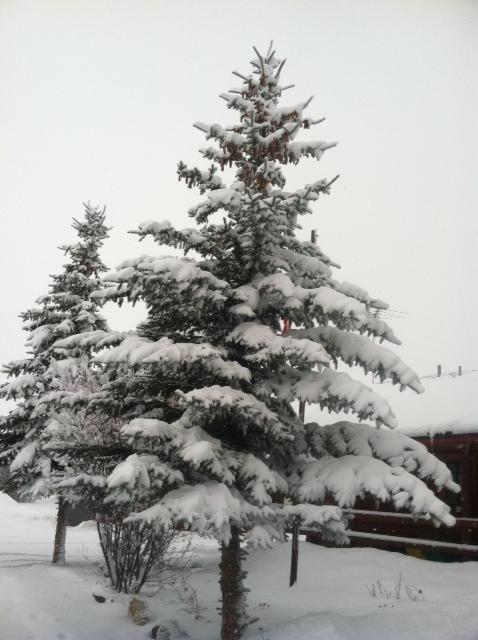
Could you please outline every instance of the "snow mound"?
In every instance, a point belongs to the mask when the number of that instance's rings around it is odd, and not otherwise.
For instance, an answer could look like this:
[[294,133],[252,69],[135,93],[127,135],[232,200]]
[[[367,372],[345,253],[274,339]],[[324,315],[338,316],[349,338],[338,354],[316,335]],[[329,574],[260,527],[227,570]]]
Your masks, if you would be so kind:
[[88,530],[94,530],[96,531],[97,526],[96,521],[92,519],[93,520],[87,520],[80,523],[74,527],[71,527],[77,530],[87,529]]
[[[385,611],[380,617],[373,613],[361,615],[344,616],[331,610],[318,613],[311,612],[303,616],[295,618],[288,622],[280,624],[269,630],[273,633],[268,637],[279,640],[370,640],[386,638],[390,640],[403,640],[409,632],[411,620],[420,621],[420,612],[416,613],[408,611],[406,618],[398,609],[402,608],[395,603],[388,603]],[[435,632],[444,623],[440,616],[430,616],[429,629],[420,629],[416,637],[425,640],[431,640],[436,637]],[[459,631],[460,635],[452,636],[455,640],[469,638],[465,631]],[[265,636],[259,633],[249,640],[261,640]],[[451,629],[456,630],[451,624]]]
[[0,492],[0,515],[11,514],[17,512],[21,509],[19,503],[10,496],[4,492]]

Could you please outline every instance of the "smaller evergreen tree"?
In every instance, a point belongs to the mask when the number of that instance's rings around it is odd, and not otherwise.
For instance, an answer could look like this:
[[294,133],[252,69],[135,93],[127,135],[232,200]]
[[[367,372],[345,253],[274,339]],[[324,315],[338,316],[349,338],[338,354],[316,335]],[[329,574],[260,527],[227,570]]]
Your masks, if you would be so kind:
[[[54,350],[53,345],[58,339],[88,331],[107,330],[108,326],[99,309],[100,303],[89,298],[92,292],[102,287],[101,275],[107,270],[98,253],[108,235],[104,210],[85,204],[85,218],[81,221],[74,219],[73,226],[78,236],[78,242],[60,247],[68,259],[61,274],[53,276],[49,293],[39,298],[36,305],[21,314],[24,329],[28,334],[27,343],[28,355],[24,359],[13,361],[4,366],[3,371],[9,378],[0,388],[0,398],[16,401],[16,405],[2,420],[0,426],[0,462],[10,467],[9,484],[21,489],[23,495],[33,497],[47,494],[51,489],[51,476],[60,471],[61,465],[44,445],[48,426],[55,409],[51,401],[65,382],[65,372],[81,359],[86,363],[84,350],[71,350],[67,356]],[[54,561],[62,560],[66,522],[66,503],[61,495],[59,499],[58,523],[55,541]]]

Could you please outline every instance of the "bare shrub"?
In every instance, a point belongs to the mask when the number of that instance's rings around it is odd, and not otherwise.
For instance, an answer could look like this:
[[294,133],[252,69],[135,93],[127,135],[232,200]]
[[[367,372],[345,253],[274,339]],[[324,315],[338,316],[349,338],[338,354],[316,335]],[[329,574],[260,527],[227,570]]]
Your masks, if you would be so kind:
[[119,592],[138,594],[146,582],[153,583],[157,591],[171,580],[176,580],[178,574],[186,570],[189,551],[189,542],[182,533],[175,530],[164,531],[145,526],[139,523],[128,523],[124,522],[125,513],[118,511],[97,517],[97,526],[100,543],[105,562],[107,572],[113,588]]

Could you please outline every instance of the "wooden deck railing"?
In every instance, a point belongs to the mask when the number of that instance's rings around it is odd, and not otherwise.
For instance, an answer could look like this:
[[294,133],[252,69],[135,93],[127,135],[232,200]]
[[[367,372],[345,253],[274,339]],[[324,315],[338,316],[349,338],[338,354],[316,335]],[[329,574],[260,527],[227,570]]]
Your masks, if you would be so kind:
[[[347,534],[355,546],[371,546],[381,548],[411,548],[438,551],[461,556],[467,558],[478,559],[478,524],[478,518],[470,517],[457,517],[455,526],[450,528],[440,527],[435,527],[432,522],[421,519],[416,519],[413,515],[393,512],[386,512],[358,509],[343,509],[345,513],[353,517]],[[301,533],[305,534],[309,541],[321,544],[320,534],[311,530],[302,529]]]

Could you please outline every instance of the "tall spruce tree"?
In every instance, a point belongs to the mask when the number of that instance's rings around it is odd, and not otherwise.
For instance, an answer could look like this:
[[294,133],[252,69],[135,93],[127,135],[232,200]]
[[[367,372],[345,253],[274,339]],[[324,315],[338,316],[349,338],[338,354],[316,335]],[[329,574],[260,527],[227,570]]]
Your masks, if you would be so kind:
[[[53,345],[58,339],[86,331],[108,330],[107,323],[99,311],[99,302],[90,300],[91,293],[102,286],[101,275],[107,270],[100,257],[99,251],[108,234],[104,211],[86,204],[84,220],[73,220],[73,226],[78,236],[78,242],[60,247],[68,259],[61,273],[53,276],[49,293],[39,298],[36,306],[21,314],[24,329],[28,334],[26,345],[29,353],[26,358],[8,363],[3,369],[9,379],[0,389],[0,397],[9,400],[16,400],[16,406],[2,420],[0,426],[0,461],[10,466],[10,484],[21,489],[24,495],[36,496],[48,493],[51,489],[51,477],[62,468],[60,462],[45,445],[47,439],[48,427],[55,409],[48,399],[62,388],[74,362],[78,373],[78,359],[83,359],[86,366],[85,351],[70,351],[67,357],[54,351]],[[53,562],[64,561],[64,544],[66,528],[66,502],[60,494]]]
[[[283,167],[309,157],[319,160],[335,143],[297,140],[299,132],[319,122],[303,115],[310,100],[290,106],[279,106],[283,63],[270,48],[265,56],[255,52],[250,75],[235,72],[243,84],[220,96],[239,117],[232,126],[194,124],[214,144],[200,151],[212,163],[206,171],[179,163],[178,176],[190,187],[197,187],[207,198],[189,211],[197,226],[179,231],[168,222],[140,224],[138,234],[184,251],[184,257],[142,257],[125,262],[117,272],[106,276],[117,285],[95,294],[107,300],[145,301],[149,315],[134,336],[93,332],[61,341],[56,345],[66,350],[116,342],[120,344],[97,354],[96,360],[108,364],[111,380],[94,399],[94,405],[123,417],[122,435],[136,451],[122,461],[106,481],[108,501],[128,502],[133,510],[135,493],[145,507],[128,518],[164,528],[179,526],[219,539],[221,549],[222,640],[237,640],[250,620],[247,613],[241,538],[256,546],[268,546],[274,539],[283,540],[287,524],[293,521],[318,529],[326,540],[346,543],[346,522],[340,507],[350,507],[365,494],[438,523],[454,523],[448,507],[435,496],[422,480],[456,491],[450,472],[419,443],[379,425],[394,427],[397,422],[389,405],[367,386],[333,367],[340,361],[358,365],[400,386],[419,393],[423,390],[416,374],[393,353],[372,341],[372,337],[400,344],[389,325],[374,316],[374,310],[387,307],[360,288],[333,278],[334,263],[314,244],[296,237],[299,217],[312,213],[311,204],[328,192],[334,180],[321,179],[295,191],[286,191]],[[316,403],[332,412],[344,410],[377,424],[340,422],[326,426],[302,423],[293,409],[294,400]],[[280,333],[282,319],[297,328],[285,336]],[[223,182],[221,170],[235,169],[230,185]],[[337,506],[323,503],[332,497]]]

